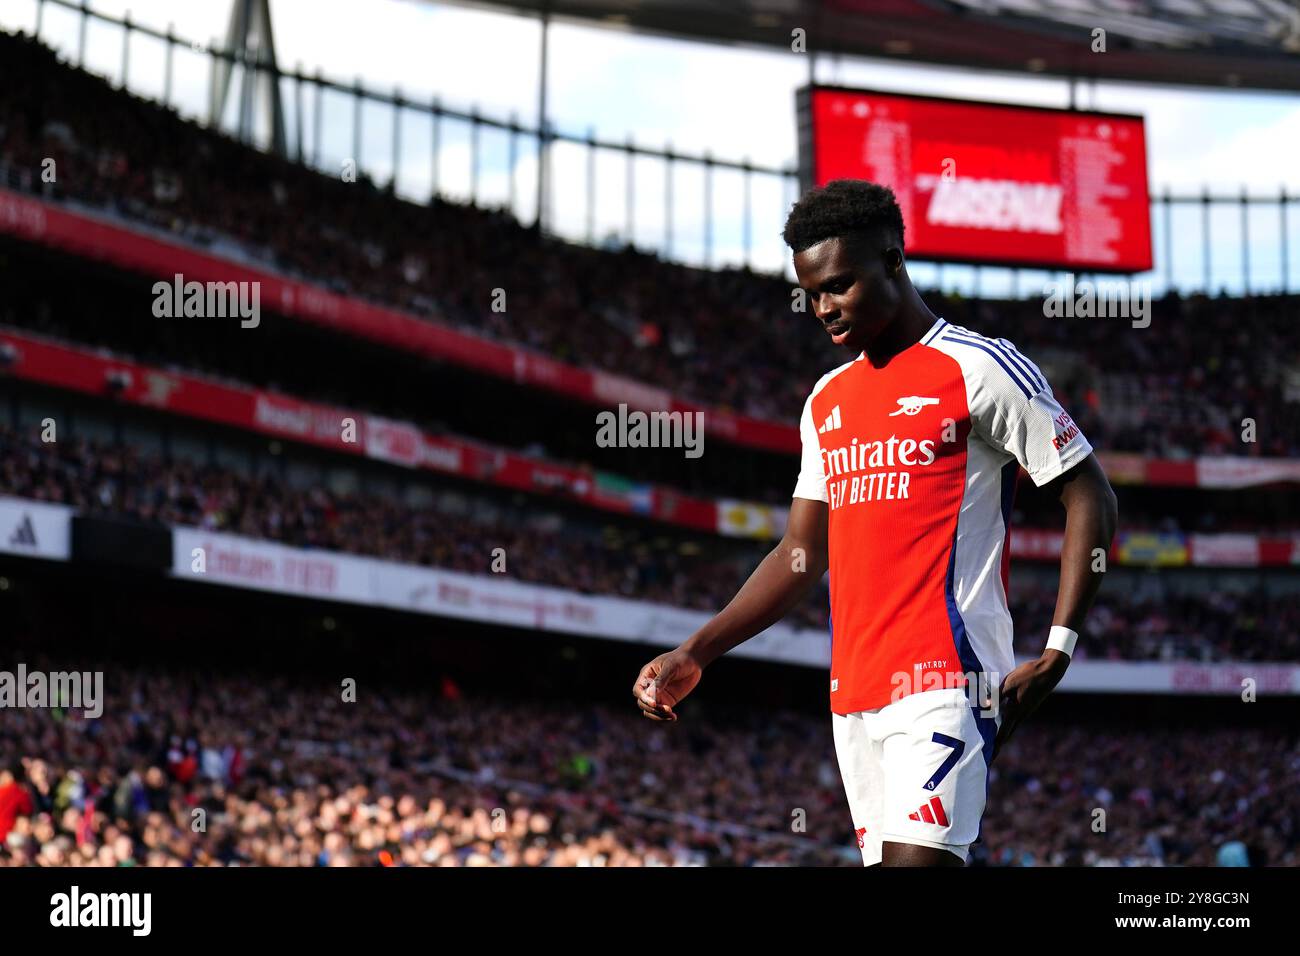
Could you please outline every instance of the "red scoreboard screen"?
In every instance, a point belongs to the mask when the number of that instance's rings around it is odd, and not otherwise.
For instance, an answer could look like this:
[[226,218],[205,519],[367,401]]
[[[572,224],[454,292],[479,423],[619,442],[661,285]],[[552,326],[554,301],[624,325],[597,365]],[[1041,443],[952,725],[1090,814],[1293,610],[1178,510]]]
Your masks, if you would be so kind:
[[1149,197],[1143,120],[1139,116],[1015,106],[817,86],[798,90],[801,180],[804,188],[841,178],[864,179],[891,186],[903,211],[908,256],[926,260],[1041,267],[1074,271],[1139,272],[1152,268]]

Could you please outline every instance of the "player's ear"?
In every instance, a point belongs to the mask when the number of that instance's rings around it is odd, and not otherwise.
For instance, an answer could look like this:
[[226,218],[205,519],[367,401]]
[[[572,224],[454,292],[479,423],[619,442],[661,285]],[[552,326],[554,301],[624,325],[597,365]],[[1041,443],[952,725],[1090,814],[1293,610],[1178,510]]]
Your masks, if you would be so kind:
[[902,250],[897,247],[891,246],[884,251],[884,259],[886,271],[890,278],[895,278],[900,274],[903,264]]

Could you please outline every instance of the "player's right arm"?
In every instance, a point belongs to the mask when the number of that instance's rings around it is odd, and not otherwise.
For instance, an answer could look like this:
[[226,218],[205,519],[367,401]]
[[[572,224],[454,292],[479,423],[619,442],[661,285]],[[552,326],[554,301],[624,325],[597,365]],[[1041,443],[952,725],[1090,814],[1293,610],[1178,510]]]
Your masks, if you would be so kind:
[[829,507],[821,449],[811,411],[812,395],[804,405],[800,426],[802,447],[801,468],[791,504],[785,534],[777,546],[762,561],[727,606],[676,649],[651,661],[641,671],[632,690],[643,715],[656,720],[677,720],[673,707],[698,684],[704,666],[777,622],[802,601],[825,574],[828,566],[828,523]]
[[828,503],[798,496],[792,500],[786,532],[776,547],[765,557],[731,601],[720,612],[677,648],[652,660],[642,669],[632,690],[640,709],[647,717],[660,720],[677,720],[673,706],[688,694],[699,681],[704,667],[736,646],[767,629],[799,604],[821,579],[828,567],[827,541]]

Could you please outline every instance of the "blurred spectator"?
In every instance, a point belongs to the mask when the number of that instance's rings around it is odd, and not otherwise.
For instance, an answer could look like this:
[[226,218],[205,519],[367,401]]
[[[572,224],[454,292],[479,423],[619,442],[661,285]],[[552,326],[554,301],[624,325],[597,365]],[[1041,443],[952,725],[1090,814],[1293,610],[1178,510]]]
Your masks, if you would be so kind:
[[30,796],[26,788],[18,779],[13,769],[6,766],[0,768],[0,846],[3,846],[19,817],[34,813],[34,807]]

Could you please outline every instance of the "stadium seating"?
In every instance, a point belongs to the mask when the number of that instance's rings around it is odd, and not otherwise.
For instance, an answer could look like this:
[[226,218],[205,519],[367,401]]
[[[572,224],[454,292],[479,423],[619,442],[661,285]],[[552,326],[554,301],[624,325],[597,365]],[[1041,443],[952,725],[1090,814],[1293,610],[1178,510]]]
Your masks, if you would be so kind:
[[[47,710],[0,709],[0,767],[26,753],[18,773],[36,805],[0,838],[0,866],[223,866],[452,866],[859,865],[825,717],[751,710],[692,724],[689,734],[665,735],[632,712],[595,704],[579,709],[508,699],[461,700],[453,687],[426,694],[379,688],[351,708],[323,707],[311,688],[289,682],[164,668],[124,670],[114,666],[113,697],[91,736],[78,718],[53,719]],[[1027,726],[993,764],[988,815],[972,861],[992,865],[1215,865],[1217,849],[1235,839],[1256,843],[1270,865],[1300,864],[1295,817],[1284,795],[1300,784],[1294,737],[1235,727],[1194,735],[1161,729],[1077,726]],[[1110,816],[1103,833],[1091,828],[1098,807]],[[792,811],[804,810],[805,831],[792,831]],[[206,812],[204,831],[191,826],[196,808]],[[183,712],[158,702],[189,701]],[[1050,810],[1054,827],[1038,825]]]
[[[0,91],[0,183],[85,205],[167,230],[187,242],[240,251],[241,256],[332,289],[517,345],[538,349],[562,361],[615,371],[705,404],[793,423],[815,378],[842,359],[808,314],[792,313],[789,279],[685,268],[630,250],[610,252],[538,238],[506,214],[436,201],[427,207],[404,202],[366,182],[346,183],[247,148],[57,62],[52,52],[23,38],[0,36],[0,50],[15,80]],[[1220,453],[1286,456],[1300,455],[1300,413],[1286,395],[1280,362],[1259,366],[1256,357],[1295,355],[1300,344],[1292,297],[1221,299],[1167,297],[1154,303],[1151,325],[1140,333],[1117,335],[1112,319],[1048,319],[1039,299],[996,303],[929,295],[931,309],[951,322],[1012,339],[1048,370],[1061,398],[1103,447],[1172,457]],[[1271,423],[1258,442],[1243,446],[1238,435],[1246,415]],[[490,309],[492,289],[509,290],[509,312]],[[55,159],[58,181],[44,184],[38,174],[44,158]]]
[[[85,512],[126,516],[154,523],[208,528],[305,547],[356,553],[474,573],[488,573],[493,548],[505,548],[511,578],[587,593],[606,594],[712,611],[725,605],[768,549],[758,541],[666,534],[632,524],[613,525],[511,500],[493,492],[440,488],[421,506],[394,494],[332,491],[325,487],[299,488],[271,474],[249,475],[218,465],[199,465],[182,458],[171,460],[127,446],[72,439],[49,444],[0,427],[0,494],[73,505]],[[1154,593],[1118,588],[1103,591],[1089,618],[1089,637],[1079,650],[1080,657],[1121,660],[1288,661],[1300,656],[1300,593],[1271,594],[1261,588],[1238,596],[1228,592]],[[1039,653],[1051,622],[1056,597],[1051,575],[1013,576],[1012,611],[1018,626],[1018,652]],[[828,625],[828,594],[824,584],[788,618],[792,623],[824,630]]]

